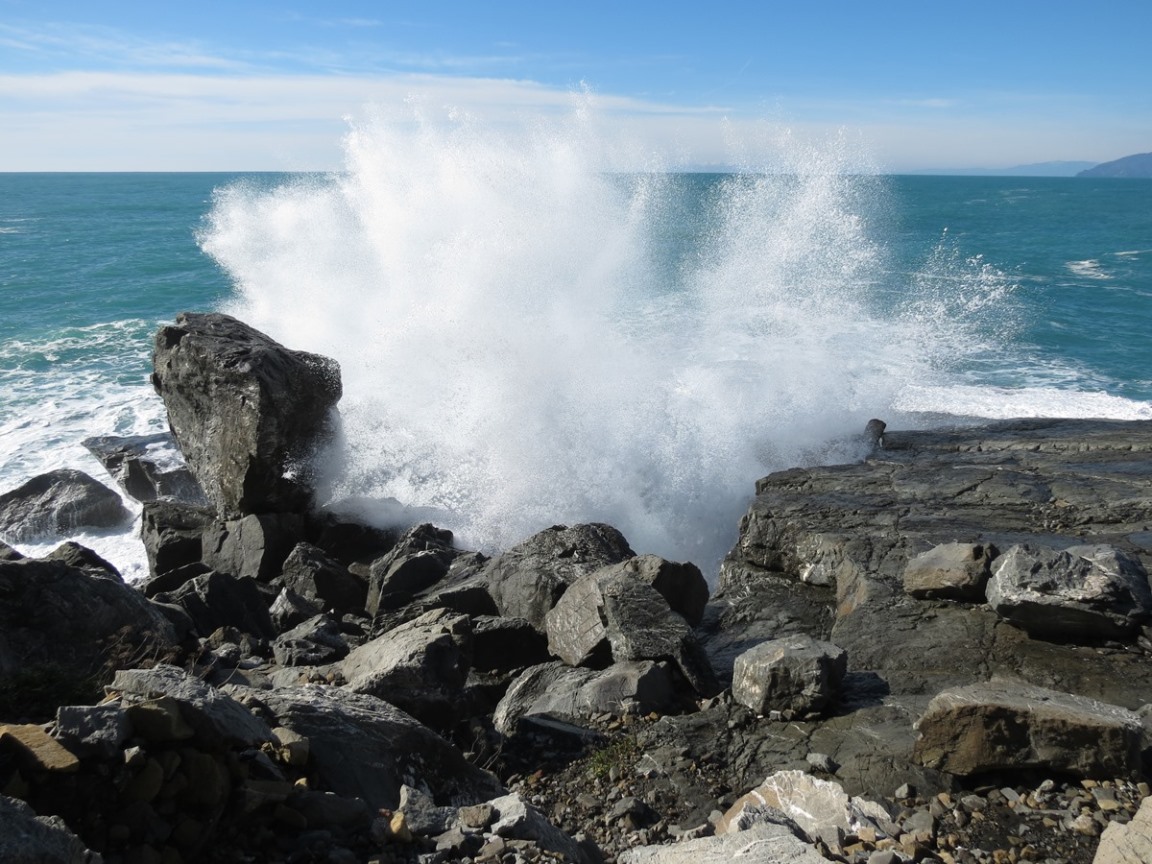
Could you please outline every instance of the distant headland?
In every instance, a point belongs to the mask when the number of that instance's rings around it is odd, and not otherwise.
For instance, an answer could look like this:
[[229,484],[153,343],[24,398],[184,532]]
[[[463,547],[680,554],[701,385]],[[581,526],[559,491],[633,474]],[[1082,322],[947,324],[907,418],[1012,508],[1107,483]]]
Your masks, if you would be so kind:
[[1083,177],[1141,178],[1152,178],[1152,153],[1143,153],[1128,156],[1115,160],[1097,165],[1093,167],[1079,172],[1076,176]]

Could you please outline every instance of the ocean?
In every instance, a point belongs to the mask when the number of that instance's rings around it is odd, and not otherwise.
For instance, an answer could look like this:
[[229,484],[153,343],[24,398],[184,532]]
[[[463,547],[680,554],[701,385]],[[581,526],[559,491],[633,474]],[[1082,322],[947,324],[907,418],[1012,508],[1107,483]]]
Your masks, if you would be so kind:
[[[148,381],[152,334],[182,310],[227,310],[286,344],[337,358],[345,381],[340,442],[323,460],[321,500],[336,509],[379,520],[383,497],[421,507],[469,548],[502,549],[551,524],[595,520],[616,524],[637,551],[696,561],[712,579],[758,476],[795,465],[859,458],[858,434],[873,416],[899,429],[1015,416],[1152,417],[1152,180],[882,176],[845,173],[833,160],[795,170],[720,174],[607,172],[573,147],[542,140],[514,149],[499,140],[452,139],[409,141],[352,140],[346,170],[332,174],[0,174],[0,492],[52,467],[73,467],[109,479],[80,443],[87,436],[164,430],[164,410]],[[120,533],[78,536],[135,579],[147,574],[137,523]],[[35,555],[60,541],[16,545]]]

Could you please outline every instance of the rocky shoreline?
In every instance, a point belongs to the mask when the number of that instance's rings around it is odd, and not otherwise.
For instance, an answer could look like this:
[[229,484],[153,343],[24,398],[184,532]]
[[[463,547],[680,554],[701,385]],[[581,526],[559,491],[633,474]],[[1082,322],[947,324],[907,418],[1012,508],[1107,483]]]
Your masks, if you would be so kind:
[[[142,531],[151,577],[127,586],[113,565],[75,543],[35,560],[0,542],[0,861],[188,862],[708,861],[1114,864],[1152,860],[1152,663],[1152,422],[1030,420],[925,432],[889,432],[876,420],[861,437],[859,463],[778,472],[761,480],[713,591],[695,566],[635,553],[617,529],[597,524],[552,527],[493,557],[456,548],[451,533],[413,516],[395,528],[376,528],[313,506],[310,456],[335,434],[341,378],[333,360],[290,350],[228,316],[185,314],[156,334],[153,381],[167,408],[172,435],[88,442],[126,494],[144,502]],[[124,519],[120,498],[94,479],[56,471],[0,496],[0,536],[11,542]],[[174,441],[188,466],[156,454]]]

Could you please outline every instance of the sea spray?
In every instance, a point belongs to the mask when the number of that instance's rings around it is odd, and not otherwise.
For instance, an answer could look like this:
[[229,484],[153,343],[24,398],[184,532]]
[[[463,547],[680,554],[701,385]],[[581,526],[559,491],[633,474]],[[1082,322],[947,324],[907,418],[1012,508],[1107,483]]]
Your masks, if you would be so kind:
[[[616,524],[637,549],[698,562],[710,571],[732,542],[754,480],[772,469],[861,455],[858,434],[874,414],[890,419],[893,404],[909,383],[930,387],[941,379],[941,316],[892,298],[904,293],[868,233],[881,183],[854,173],[842,147],[785,149],[768,155],[762,169],[712,179],[658,172],[616,173],[611,143],[582,112],[513,129],[488,127],[470,118],[374,120],[354,128],[346,142],[345,172],[302,178],[268,189],[238,184],[219,191],[200,242],[234,279],[236,296],[226,309],[288,345],[336,357],[344,375],[343,444],[326,477],[325,496],[332,501],[390,498],[432,510],[465,546],[503,548],[550,524],[596,520]],[[964,351],[979,340],[952,339],[948,351]],[[945,325],[953,334],[966,328],[958,316]]]

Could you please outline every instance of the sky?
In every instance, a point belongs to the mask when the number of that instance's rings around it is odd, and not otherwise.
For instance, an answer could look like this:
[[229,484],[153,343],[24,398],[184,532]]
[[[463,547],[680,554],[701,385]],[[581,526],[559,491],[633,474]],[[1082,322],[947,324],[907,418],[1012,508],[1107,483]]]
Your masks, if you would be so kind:
[[657,153],[669,168],[753,163],[767,129],[817,141],[838,136],[860,150],[861,162],[890,173],[941,167],[1002,167],[1059,160],[1101,162],[1152,149],[1152,3],[1147,0],[906,2],[902,0],[761,0],[757,2],[563,2],[387,2],[279,2],[198,0],[194,3],[0,0],[0,171],[133,170],[334,170],[342,164],[342,143],[352,126],[374,116],[410,116],[413,103],[446,117],[464,113],[490,124],[519,124],[534,116],[591,109],[604,127],[630,139],[634,152]]

